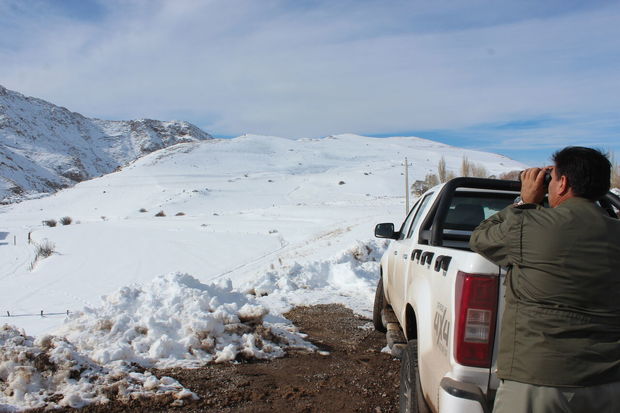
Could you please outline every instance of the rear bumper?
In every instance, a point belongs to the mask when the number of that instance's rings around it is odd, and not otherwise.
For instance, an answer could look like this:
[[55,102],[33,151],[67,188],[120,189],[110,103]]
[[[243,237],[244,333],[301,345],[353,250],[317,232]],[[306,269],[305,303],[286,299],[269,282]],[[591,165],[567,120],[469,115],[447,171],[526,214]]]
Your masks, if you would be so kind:
[[439,406],[440,412],[486,413],[491,413],[492,409],[492,404],[479,387],[473,384],[460,382],[444,376],[440,383]]

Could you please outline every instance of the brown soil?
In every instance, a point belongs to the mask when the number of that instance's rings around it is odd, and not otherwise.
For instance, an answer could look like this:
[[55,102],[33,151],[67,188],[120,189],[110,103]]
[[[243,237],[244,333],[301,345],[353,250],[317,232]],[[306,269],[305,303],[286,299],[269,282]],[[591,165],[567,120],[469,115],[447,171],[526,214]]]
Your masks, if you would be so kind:
[[128,402],[114,401],[104,405],[92,405],[80,410],[68,409],[56,410],[62,412],[98,413],[109,412],[338,412],[366,412],[385,413],[398,411],[399,361],[380,351],[385,345],[385,335],[368,328],[369,320],[354,315],[352,311],[340,305],[319,305],[295,308],[285,315],[322,351],[328,351],[328,355],[295,351],[282,358],[270,361],[256,361],[237,364],[215,364],[196,369],[169,369],[152,371],[158,376],[171,376],[199,396],[200,400],[187,402],[181,407],[172,407],[172,396],[139,399]]

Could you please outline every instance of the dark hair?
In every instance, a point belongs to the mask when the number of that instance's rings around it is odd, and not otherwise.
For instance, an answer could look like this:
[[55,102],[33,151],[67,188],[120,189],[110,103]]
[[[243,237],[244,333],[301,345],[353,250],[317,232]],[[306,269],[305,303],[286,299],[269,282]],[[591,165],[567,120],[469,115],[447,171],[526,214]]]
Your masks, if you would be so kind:
[[569,146],[553,154],[552,158],[554,162],[557,176],[566,176],[569,186],[575,195],[581,197],[591,200],[597,200],[606,194],[610,187],[610,178],[611,164],[606,155],[599,150],[583,147]]

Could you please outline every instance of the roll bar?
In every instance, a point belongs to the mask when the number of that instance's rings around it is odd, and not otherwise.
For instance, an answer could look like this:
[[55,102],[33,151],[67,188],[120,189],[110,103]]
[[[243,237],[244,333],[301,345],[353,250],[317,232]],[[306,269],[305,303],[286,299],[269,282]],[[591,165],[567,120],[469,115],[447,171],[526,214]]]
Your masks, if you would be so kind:
[[[466,177],[458,177],[449,181],[443,186],[432,207],[431,212],[427,216],[422,224],[419,239],[420,244],[427,239],[432,246],[442,246],[444,225],[453,196],[457,188],[483,189],[520,192],[521,186],[521,182],[517,181],[482,178]],[[599,202],[604,209],[613,217],[618,218],[617,214],[614,212],[613,207],[620,209],[620,197],[609,191]],[[424,230],[429,227],[431,230]]]

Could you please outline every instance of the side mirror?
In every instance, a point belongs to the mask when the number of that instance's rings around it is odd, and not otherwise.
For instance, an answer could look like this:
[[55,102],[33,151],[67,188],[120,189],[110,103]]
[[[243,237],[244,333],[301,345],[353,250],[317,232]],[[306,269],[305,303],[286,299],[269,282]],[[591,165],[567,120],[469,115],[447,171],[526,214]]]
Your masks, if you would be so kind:
[[380,238],[397,239],[399,234],[394,232],[394,224],[392,223],[381,223],[376,225],[375,230],[375,237]]

